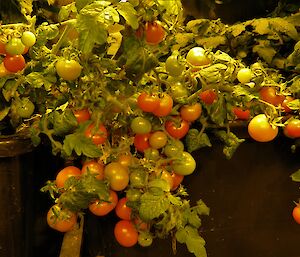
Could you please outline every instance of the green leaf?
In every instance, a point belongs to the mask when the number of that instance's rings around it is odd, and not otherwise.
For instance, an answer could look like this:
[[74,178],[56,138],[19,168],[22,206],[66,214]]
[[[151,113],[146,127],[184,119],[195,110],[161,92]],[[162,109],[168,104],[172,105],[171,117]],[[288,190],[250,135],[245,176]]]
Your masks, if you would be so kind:
[[157,178],[158,179],[151,180],[148,184],[148,186],[149,188],[154,187],[159,188],[166,192],[169,192],[170,190],[170,186],[168,182],[166,180]]
[[205,243],[204,239],[200,236],[196,237],[188,237],[186,243],[187,247],[189,252],[193,253],[196,257],[207,257],[207,255],[205,247],[204,248]]
[[227,65],[219,63],[215,64],[214,64],[200,70],[199,73],[203,79],[204,79],[207,84],[214,84],[218,83],[222,81],[224,76],[223,74],[227,69]]
[[214,103],[209,106],[206,106],[207,110],[211,120],[216,124],[219,126],[224,126],[227,117],[227,113],[225,100],[223,95],[219,95],[218,101]]
[[55,111],[51,113],[51,115],[54,132],[55,135],[59,135],[59,136],[67,134],[73,131],[78,125],[76,118],[73,113],[72,110],[68,109],[63,112]]
[[197,203],[198,204],[194,207],[192,207],[196,209],[198,214],[201,215],[209,215],[210,211],[209,207],[207,207],[207,206],[202,200],[198,200]]
[[74,3],[64,6],[61,7],[59,12],[58,15],[58,21],[60,22],[64,21],[68,19],[72,13],[75,14],[77,13],[77,10]]
[[8,114],[10,110],[10,107],[5,107],[5,108],[0,110],[0,121],[2,121]]
[[76,7],[78,11],[79,11],[87,5],[95,1],[93,0],[76,0]]
[[259,44],[254,46],[253,48],[253,52],[256,53],[268,63],[271,63],[273,59],[277,52],[271,45],[270,47],[270,41],[266,40],[259,40]]
[[293,173],[290,177],[291,177],[293,181],[298,182],[300,182],[300,168],[299,170]]
[[102,154],[101,150],[88,138],[83,134],[78,132],[76,133],[70,134],[66,136],[64,140],[63,149],[64,153],[68,156],[71,156],[73,151],[79,156],[83,155],[92,158],[96,158],[101,156]]
[[193,227],[198,228],[201,226],[201,220],[197,212],[198,211],[191,211],[188,216],[188,223],[193,226]]
[[165,10],[165,15],[175,15],[175,16],[179,15],[182,11],[182,5],[180,0],[167,0],[169,1],[161,0],[157,0],[158,6],[159,4],[158,8],[162,11]]
[[221,45],[225,45],[227,42],[227,40],[225,36],[221,35],[218,36],[206,37],[205,38],[201,36],[196,38],[195,41],[198,45],[204,46],[206,48],[212,49],[216,48]]
[[160,195],[154,195],[148,192],[146,192],[141,196],[140,201],[141,202],[139,210],[139,214],[142,220],[148,221],[157,218],[165,212],[168,208],[170,203],[169,199],[164,195],[166,194]]
[[55,84],[56,80],[56,77],[52,76],[49,74],[46,75],[42,73],[38,72],[32,72],[25,76],[25,78],[26,82],[35,88],[41,88],[43,85],[46,91],[48,91],[50,90],[54,82]]
[[207,147],[206,146],[210,147],[212,146],[210,141],[206,133],[200,133],[197,129],[191,128],[193,129],[190,129],[185,139],[188,153],[189,152],[192,152],[197,150],[203,147]]
[[128,2],[120,2],[117,6],[117,10],[123,17],[126,21],[127,24],[131,26],[134,30],[138,29],[139,25],[137,13],[133,6],[133,5]]

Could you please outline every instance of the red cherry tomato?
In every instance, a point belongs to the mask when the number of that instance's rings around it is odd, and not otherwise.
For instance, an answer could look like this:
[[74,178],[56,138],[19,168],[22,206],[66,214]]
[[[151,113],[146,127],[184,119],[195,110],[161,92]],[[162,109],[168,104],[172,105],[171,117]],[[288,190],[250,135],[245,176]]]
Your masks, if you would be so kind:
[[117,242],[121,245],[125,247],[131,247],[135,245],[137,243],[138,239],[138,233],[133,223],[127,220],[120,220],[120,221],[116,223],[114,230],[114,235]]
[[162,98],[160,98],[160,102],[158,107],[153,111],[153,114],[158,117],[163,117],[169,115],[171,113],[173,106],[173,100],[171,96],[167,94],[164,94]]
[[250,110],[247,109],[245,110],[239,107],[233,107],[233,112],[235,115],[237,119],[246,120],[248,120],[250,117]]
[[211,105],[217,98],[217,92],[216,94],[215,90],[209,89],[204,91],[199,94],[200,99],[206,104]]
[[188,121],[192,122],[196,120],[200,117],[202,113],[202,109],[201,104],[197,103],[190,105],[185,105],[180,108],[180,115],[182,119]]
[[288,113],[292,111],[289,107],[288,104],[290,102],[294,100],[294,98],[290,96],[286,96],[283,102],[282,103],[282,107],[284,111],[284,112]]
[[164,40],[165,34],[165,32],[162,26],[156,22],[147,22],[145,26],[145,38],[147,43],[152,45],[156,45],[160,43]]
[[275,88],[273,87],[262,87],[259,92],[260,96],[260,98],[264,101],[269,103],[275,106],[279,106],[277,105],[282,104],[285,98],[286,97],[282,95],[278,95]]
[[154,95],[148,94],[144,92],[140,94],[137,99],[137,104],[139,108],[145,112],[152,112],[157,108],[159,107],[160,101],[158,97]]
[[77,121],[79,124],[84,122],[90,119],[91,117],[89,110],[87,108],[83,108],[85,109],[75,110],[73,111],[75,118],[76,116]]
[[94,123],[93,123],[88,126],[88,127],[85,131],[85,136],[92,139],[92,142],[96,145],[102,144],[107,140],[108,134],[108,133],[104,125],[100,123],[97,130]]
[[295,206],[293,210],[292,215],[295,221],[299,224],[300,224],[300,206],[298,203],[297,206]]
[[177,125],[176,121],[171,120],[167,120],[165,124],[165,128],[169,135],[173,137],[173,138],[180,139],[182,138],[188,133],[189,129],[189,125],[188,121],[180,119],[179,120]]
[[182,182],[184,178],[184,175],[181,175],[174,172],[173,173],[172,171],[171,176],[173,180],[173,185],[171,189],[171,191],[173,191],[177,189],[178,187]]
[[150,133],[146,133],[148,134],[136,134],[134,138],[134,145],[137,150],[141,152],[143,152],[150,147],[149,141],[150,135]]
[[88,172],[91,174],[97,175],[95,177],[99,180],[103,180],[104,178],[104,164],[100,162],[98,162],[94,160],[91,160],[84,163],[81,170],[82,174],[84,174]]
[[60,188],[64,187],[65,183],[67,180],[69,178],[73,176],[76,177],[80,177],[81,175],[81,170],[78,168],[74,166],[68,166],[59,171],[56,177],[56,179],[55,181],[58,188]]
[[125,196],[118,201],[118,202],[115,209],[116,215],[121,219],[126,220],[130,220],[131,218],[131,216],[132,208],[128,207],[126,204],[128,200]]
[[89,209],[94,215],[99,216],[104,216],[111,212],[116,206],[118,201],[118,197],[116,192],[112,190],[110,190],[109,193],[109,197],[107,201],[101,201],[97,200],[89,205]]
[[296,138],[300,137],[300,120],[295,118],[291,120],[290,120],[286,126],[285,127],[286,131],[288,136],[292,138]]
[[10,72],[12,72],[17,73],[15,72],[21,71],[25,68],[26,62],[23,56],[21,55],[16,55],[12,56],[6,55],[6,56],[3,61],[5,68]]

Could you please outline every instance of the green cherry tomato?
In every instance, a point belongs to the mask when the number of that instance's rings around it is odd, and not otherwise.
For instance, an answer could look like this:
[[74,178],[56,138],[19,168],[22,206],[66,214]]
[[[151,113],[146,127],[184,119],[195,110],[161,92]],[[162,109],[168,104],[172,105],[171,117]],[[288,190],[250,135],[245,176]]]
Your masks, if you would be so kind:
[[148,179],[148,174],[145,170],[141,169],[142,170],[134,170],[130,173],[129,182],[130,180],[130,185],[134,188],[143,188],[147,185]]
[[150,121],[142,117],[135,117],[131,122],[131,128],[134,133],[139,134],[145,134],[150,132],[152,128]]
[[23,44],[27,47],[31,47],[35,44],[36,40],[36,38],[35,34],[30,31],[25,31],[22,35],[21,40]]
[[185,65],[179,62],[179,61],[177,57],[178,56],[172,55],[166,59],[165,66],[166,71],[170,74],[169,75],[176,77],[181,75],[183,72],[185,68]]
[[238,72],[237,74],[237,78],[240,83],[249,83],[251,80],[253,74],[252,73],[251,69],[247,68],[241,68]]
[[184,151],[184,152],[173,161],[172,160],[171,167],[174,172],[180,175],[188,175],[192,174],[195,170],[196,166],[196,162],[192,155],[189,153]]
[[22,118],[29,118],[33,114],[35,106],[34,105],[28,98],[22,98],[17,104],[17,111],[18,115]]
[[206,56],[205,51],[202,47],[195,47],[191,49],[190,49],[188,53],[187,54],[186,59],[188,63],[194,66],[200,66],[207,65],[211,62],[209,58]]
[[153,239],[152,235],[148,232],[139,232],[138,239],[138,244],[143,247],[147,247],[151,245],[153,241]]
[[184,145],[181,140],[175,139],[176,140],[172,140],[164,147],[163,152],[167,157],[174,157],[178,155],[181,155],[184,150]]
[[168,138],[166,133],[162,131],[156,131],[150,136],[149,141],[149,143],[152,148],[157,149],[163,148],[166,145]]
[[6,44],[5,49],[8,54],[12,56],[16,55],[20,55],[23,54],[24,50],[25,50],[25,46],[22,42],[20,38],[13,38]]
[[59,59],[61,60],[58,60],[55,66],[56,68],[57,73],[62,79],[71,81],[75,80],[80,76],[82,68],[81,66],[77,61],[73,60]]

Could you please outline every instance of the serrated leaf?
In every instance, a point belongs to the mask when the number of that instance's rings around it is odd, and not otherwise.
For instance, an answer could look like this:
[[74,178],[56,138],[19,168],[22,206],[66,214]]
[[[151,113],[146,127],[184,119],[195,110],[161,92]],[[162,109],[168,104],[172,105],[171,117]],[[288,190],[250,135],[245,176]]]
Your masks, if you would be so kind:
[[158,5],[159,4],[158,8],[162,10],[165,10],[165,14],[168,15],[179,15],[182,11],[182,5],[180,0],[167,0],[169,1],[161,0],[157,0]]
[[206,146],[210,147],[212,146],[210,141],[206,133],[201,133],[196,129],[191,128],[185,138],[187,149],[188,152],[192,152],[197,150],[203,147],[207,147]]
[[68,19],[72,13],[76,14],[77,12],[77,11],[76,7],[74,3],[64,6],[61,7],[58,14],[58,21],[61,22]]
[[197,212],[198,211],[191,211],[188,216],[188,223],[192,226],[196,228],[199,228],[201,225],[201,220]]
[[298,182],[300,182],[300,168],[299,170],[293,173],[290,177],[291,177],[293,181]]
[[87,5],[95,1],[93,0],[76,0],[76,7],[78,11],[79,11]]
[[210,211],[209,207],[201,200],[198,200],[197,203],[198,204],[194,207],[199,215],[209,215]]
[[148,221],[157,218],[165,212],[168,208],[170,203],[169,199],[164,195],[166,194],[160,195],[154,195],[148,192],[146,192],[141,196],[140,201],[141,202],[139,210],[139,214],[142,220]]
[[196,257],[207,257],[207,255],[205,247],[204,248],[205,242],[203,238],[199,236],[200,237],[188,237],[186,241],[187,248],[189,252],[193,253]]
[[224,126],[227,116],[226,105],[224,97],[225,96],[219,95],[218,101],[214,103],[209,106],[207,106],[207,110],[212,121],[213,122],[219,126]]
[[185,243],[187,239],[188,235],[188,234],[185,228],[180,228],[182,229],[178,229],[175,234],[176,240],[180,243]]
[[198,45],[204,46],[205,48],[212,49],[216,48],[221,45],[225,45],[227,41],[226,37],[222,35],[218,36],[206,37],[205,38],[201,36],[196,38],[195,41]]
[[42,73],[38,72],[32,72],[25,76],[25,78],[26,82],[35,88],[39,88],[44,87],[46,91],[49,91],[54,83],[56,82],[56,77],[50,75],[46,75]]
[[125,19],[126,23],[131,26],[134,30],[138,29],[139,25],[138,19],[137,12],[134,8],[132,4],[128,2],[120,2],[117,6],[117,10],[121,16]]
[[71,132],[76,128],[78,124],[76,118],[73,113],[70,109],[68,109],[61,113],[58,111],[53,111],[51,115],[53,118],[52,125],[53,123],[54,134],[59,136],[67,134]]
[[258,45],[255,45],[253,48],[253,52],[256,53],[268,63],[271,63],[273,59],[277,52],[271,45],[270,47],[270,42],[266,40],[260,40]]
[[169,192],[170,190],[170,186],[168,182],[166,180],[157,178],[152,180],[148,183],[148,186],[149,188],[154,187],[159,188],[166,192]]

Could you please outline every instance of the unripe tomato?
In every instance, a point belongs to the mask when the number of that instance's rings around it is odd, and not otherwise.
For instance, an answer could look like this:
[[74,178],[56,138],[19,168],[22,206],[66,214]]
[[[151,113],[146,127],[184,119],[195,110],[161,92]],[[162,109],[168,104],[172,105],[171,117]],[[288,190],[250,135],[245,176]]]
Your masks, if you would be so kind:
[[111,189],[115,191],[119,191],[124,190],[127,186],[129,182],[129,178],[128,169],[117,162],[112,162],[108,164],[107,164],[104,169],[104,173],[105,177],[108,181]]
[[145,38],[147,43],[151,45],[156,45],[162,42],[165,36],[165,32],[162,26],[156,22],[147,22],[145,26]]
[[21,40],[23,44],[27,47],[31,47],[35,44],[36,40],[36,38],[35,34],[30,31],[25,31],[22,35]]
[[157,149],[163,148],[166,144],[168,139],[166,133],[162,131],[155,131],[154,134],[153,132],[149,138],[149,143],[152,148]]
[[21,99],[19,100],[21,101],[17,101],[16,108],[17,106],[17,111],[18,115],[22,118],[30,118],[34,111],[35,107],[33,103],[29,100],[30,99],[26,97]]
[[271,141],[277,136],[278,132],[278,127],[272,127],[269,123],[267,116],[264,114],[259,114],[252,118],[248,125],[248,132],[251,137],[255,140],[259,142],[267,142]]
[[13,38],[6,44],[5,49],[6,53],[12,56],[16,55],[20,55],[24,52],[25,48],[25,46],[22,42],[20,38]]
[[171,82],[170,85],[169,93],[174,100],[175,101],[177,101],[181,99],[182,98],[187,97],[189,93],[187,88],[186,88],[184,84],[178,81],[174,82]]
[[181,154],[184,150],[184,145],[181,140],[176,139],[171,141],[164,147],[163,152],[167,157],[174,157]]
[[116,206],[118,202],[118,197],[116,192],[112,190],[109,190],[109,197],[107,201],[103,201],[97,200],[89,205],[89,209],[94,215],[99,216],[104,216],[111,212]]
[[133,132],[137,134],[145,134],[151,132],[152,126],[149,120],[146,119],[142,117],[135,117],[131,122],[130,126]]
[[4,59],[3,60],[4,66],[7,70],[7,71],[15,73],[21,71],[25,68],[26,62],[23,56],[21,55],[13,55],[15,56],[6,55]]
[[202,108],[201,104],[197,103],[190,105],[185,105],[180,108],[180,115],[182,119],[187,121],[192,122],[196,120],[201,116],[202,112]]
[[131,153],[122,153],[124,154],[120,154],[117,159],[117,163],[118,162],[123,166],[127,168],[134,163],[134,160],[135,162],[133,155],[132,157]]
[[73,60],[72,60],[61,59],[57,61],[55,66],[56,68],[57,73],[62,79],[71,81],[75,80],[80,76],[82,68],[80,64],[77,61]]
[[186,59],[188,63],[194,66],[200,66],[207,65],[211,62],[209,58],[206,56],[205,51],[202,47],[195,47],[191,49],[190,49],[188,53],[187,54]]
[[169,75],[176,77],[181,75],[183,72],[185,68],[185,66],[184,64],[179,62],[178,57],[174,55],[170,55],[166,60],[165,64],[165,68]]
[[253,74],[251,70],[252,69],[246,68],[241,68],[238,72],[237,74],[237,78],[240,83],[249,83],[251,81]]
[[193,173],[195,171],[196,167],[196,162],[192,155],[189,153],[184,151],[181,155],[180,155],[171,163],[171,167],[175,173],[179,174],[180,175],[189,175]]

